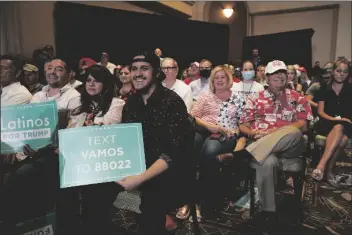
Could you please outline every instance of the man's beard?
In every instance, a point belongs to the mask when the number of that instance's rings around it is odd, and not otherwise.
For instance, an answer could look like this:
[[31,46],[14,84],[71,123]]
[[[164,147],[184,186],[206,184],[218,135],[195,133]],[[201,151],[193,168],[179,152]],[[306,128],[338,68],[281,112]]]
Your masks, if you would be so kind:
[[48,83],[49,87],[54,88],[59,88],[63,87],[63,84],[69,83],[68,82],[67,80],[66,83],[65,82],[61,80],[62,78],[61,79],[56,81],[57,82],[52,83]]
[[61,88],[61,84],[59,81],[52,84],[50,84],[48,85],[52,88]]
[[69,83],[69,78],[64,76],[59,78],[58,76],[55,76],[56,81],[53,83],[49,83],[48,80],[50,80],[50,75],[47,75],[46,79],[48,84],[51,88],[61,88],[65,86],[65,85]]
[[[155,84],[155,79],[153,78],[151,82],[144,87],[140,89],[136,89],[136,93],[141,94],[139,95],[144,95],[148,93],[153,84]],[[148,78],[142,77],[143,80],[145,80]],[[135,78],[132,79],[135,80],[136,80],[136,76]]]

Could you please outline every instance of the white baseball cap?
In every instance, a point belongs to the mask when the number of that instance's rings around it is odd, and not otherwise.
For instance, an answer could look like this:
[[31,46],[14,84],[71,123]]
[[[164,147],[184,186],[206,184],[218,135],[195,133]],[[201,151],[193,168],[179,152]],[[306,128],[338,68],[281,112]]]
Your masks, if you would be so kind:
[[265,69],[265,73],[266,75],[268,74],[272,74],[276,72],[276,71],[283,70],[287,71],[287,67],[283,61],[275,60],[273,61],[268,63]]
[[196,65],[196,67],[199,67],[200,66],[199,62],[195,61],[196,62],[192,62],[191,65],[192,67],[192,65]]

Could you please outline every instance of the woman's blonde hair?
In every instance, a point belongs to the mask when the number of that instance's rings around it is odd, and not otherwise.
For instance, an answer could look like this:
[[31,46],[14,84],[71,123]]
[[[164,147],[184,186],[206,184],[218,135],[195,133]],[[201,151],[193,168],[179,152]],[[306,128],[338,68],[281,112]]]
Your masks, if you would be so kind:
[[233,78],[231,72],[229,68],[223,65],[218,65],[220,66],[216,66],[212,71],[209,80],[209,88],[212,93],[215,93],[214,81],[216,73],[221,72],[219,71],[224,71],[226,75],[228,84],[227,87],[229,89],[231,89],[233,84]]
[[293,80],[294,84],[297,84],[298,82],[297,71],[293,65],[288,65],[287,67],[287,71],[291,70],[292,71],[294,72],[294,79]]

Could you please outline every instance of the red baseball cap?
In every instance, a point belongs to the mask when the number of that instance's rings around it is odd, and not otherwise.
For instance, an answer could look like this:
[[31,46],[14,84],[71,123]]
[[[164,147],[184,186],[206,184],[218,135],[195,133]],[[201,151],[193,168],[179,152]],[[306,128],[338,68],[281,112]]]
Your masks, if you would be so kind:
[[306,68],[304,67],[300,67],[299,70],[300,72],[307,73],[306,70]]
[[80,59],[79,63],[79,67],[81,70],[84,63],[87,67],[89,67],[97,63],[97,62],[90,58],[83,58],[81,59]]

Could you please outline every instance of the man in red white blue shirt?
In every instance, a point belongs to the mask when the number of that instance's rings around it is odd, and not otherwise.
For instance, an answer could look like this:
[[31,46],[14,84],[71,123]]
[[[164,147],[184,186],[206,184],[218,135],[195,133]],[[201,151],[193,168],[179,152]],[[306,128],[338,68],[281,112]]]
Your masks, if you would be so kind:
[[[307,121],[313,119],[311,108],[304,96],[292,90],[285,89],[287,82],[286,65],[281,61],[273,61],[267,64],[265,71],[269,88],[258,93],[259,95],[250,97],[245,105],[240,127],[241,132],[254,142],[241,151],[235,151],[233,154],[234,159],[239,159],[254,160],[256,171],[256,180],[258,188],[260,202],[262,207],[262,214],[266,220],[275,219],[276,204],[275,203],[275,181],[276,171],[280,169],[281,164],[278,158],[288,158],[299,157],[304,150],[305,144],[302,133],[307,130]],[[271,223],[264,222],[269,227]]]

